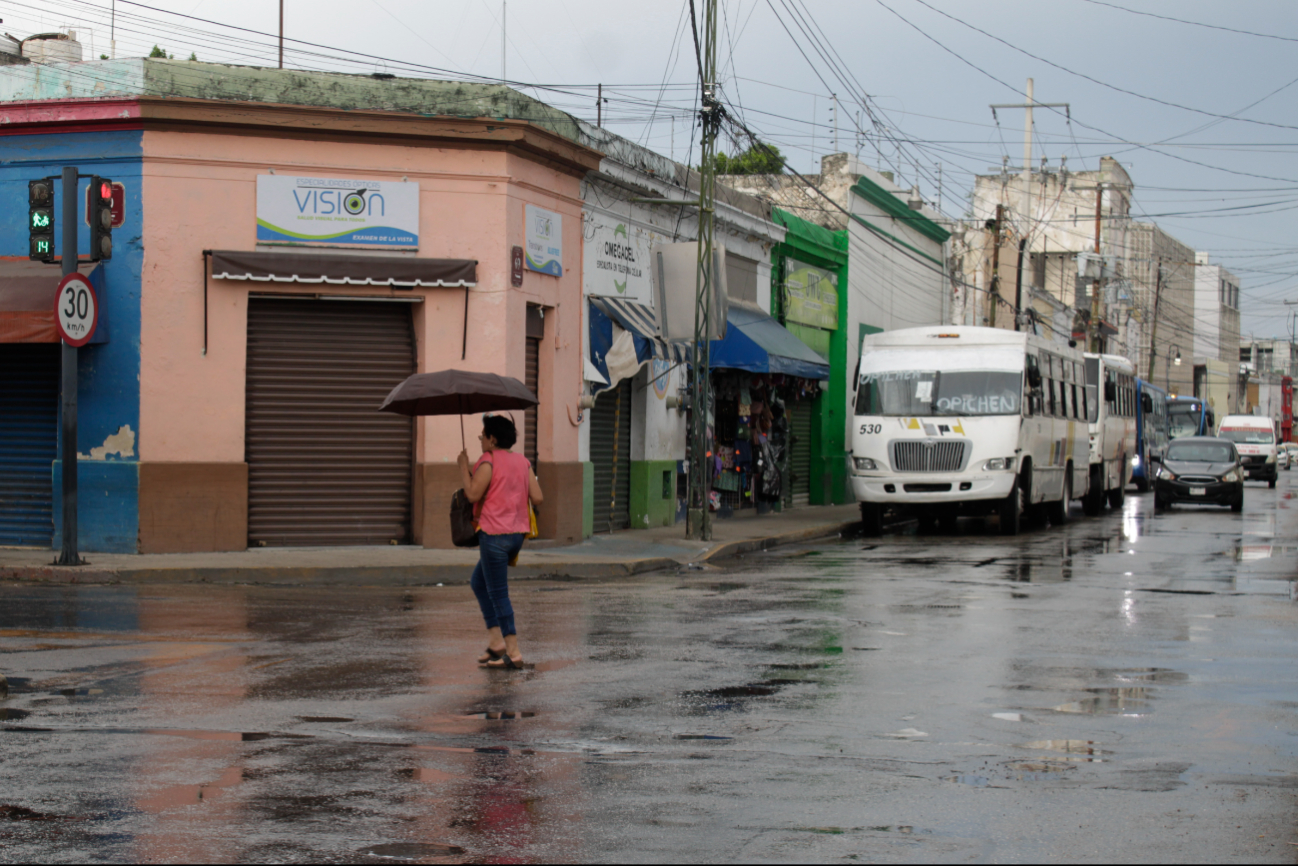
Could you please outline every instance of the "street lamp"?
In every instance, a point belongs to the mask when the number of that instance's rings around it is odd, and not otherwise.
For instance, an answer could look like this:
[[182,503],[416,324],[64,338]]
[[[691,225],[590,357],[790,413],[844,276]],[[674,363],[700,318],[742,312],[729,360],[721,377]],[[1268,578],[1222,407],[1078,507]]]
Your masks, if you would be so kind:
[[[1172,362],[1177,366],[1181,366],[1181,353],[1178,345],[1173,344],[1169,346],[1169,354],[1172,355]],[[1165,389],[1169,394],[1171,393],[1170,384],[1170,371],[1171,365],[1166,366],[1165,385]]]

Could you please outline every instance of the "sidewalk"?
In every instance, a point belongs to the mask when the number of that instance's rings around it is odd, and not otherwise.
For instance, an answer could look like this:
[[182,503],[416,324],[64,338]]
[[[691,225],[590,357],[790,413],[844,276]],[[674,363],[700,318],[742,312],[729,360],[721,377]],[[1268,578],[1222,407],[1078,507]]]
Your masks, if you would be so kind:
[[[478,557],[476,549],[432,550],[411,546],[260,548],[240,552],[144,555],[83,553],[88,565],[77,567],[52,567],[56,551],[0,548],[0,581],[101,584],[198,583],[282,585],[412,585],[467,582]],[[518,579],[562,576],[591,578],[623,576],[693,563],[702,563],[779,545],[835,536],[860,522],[856,505],[807,507],[759,517],[749,512],[713,522],[714,538],[709,543],[684,539],[684,525],[596,535],[576,545],[532,550],[525,548],[511,577]]]

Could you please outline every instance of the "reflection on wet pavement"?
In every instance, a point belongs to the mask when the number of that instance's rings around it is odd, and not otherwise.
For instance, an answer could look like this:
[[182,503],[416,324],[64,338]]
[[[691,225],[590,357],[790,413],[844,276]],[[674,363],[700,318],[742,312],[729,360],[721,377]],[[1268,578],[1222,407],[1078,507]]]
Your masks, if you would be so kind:
[[1298,515],[1280,507],[1291,480],[1274,492],[1249,486],[1242,516],[1182,508],[1154,515],[1148,496],[1130,495],[1121,510],[1006,540],[975,520],[962,520],[954,533],[810,544],[664,575],[520,585],[516,603],[530,670],[482,671],[474,662],[483,644],[472,596],[464,587],[362,588],[0,586],[0,664],[11,690],[0,702],[0,778],[0,827],[3,860],[441,862],[740,860],[1041,860],[1071,851],[1090,860],[1286,859],[1296,767],[1298,608],[1292,601]]

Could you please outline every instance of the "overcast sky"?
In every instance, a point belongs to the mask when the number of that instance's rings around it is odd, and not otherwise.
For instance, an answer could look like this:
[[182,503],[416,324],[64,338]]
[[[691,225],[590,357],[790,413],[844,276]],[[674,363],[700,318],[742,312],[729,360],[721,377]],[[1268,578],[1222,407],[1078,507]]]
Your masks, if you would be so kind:
[[[1245,336],[1286,336],[1290,331],[1288,300],[1298,300],[1298,241],[1294,232],[1298,200],[1298,5],[1290,0],[1245,0],[1229,4],[1192,0],[1077,0],[974,2],[970,0],[719,0],[722,12],[719,58],[724,99],[749,128],[782,149],[799,171],[815,171],[819,156],[835,151],[831,92],[838,94],[838,149],[856,151],[872,166],[900,169],[903,184],[918,182],[925,198],[937,198],[937,165],[941,165],[943,212],[959,217],[974,174],[1022,157],[1023,111],[1003,109],[996,124],[989,103],[1021,103],[1026,78],[1034,78],[1037,101],[1070,103],[1071,122],[1058,111],[1036,110],[1034,160],[1067,157],[1069,170],[1094,169],[1103,154],[1120,159],[1136,183],[1133,213],[1150,215],[1164,230],[1230,268],[1242,281]],[[511,81],[560,86],[530,93],[585,118],[595,119],[595,85],[604,82],[606,127],[683,160],[691,143],[697,71],[687,0],[640,4],[587,0],[510,0],[504,73]],[[289,46],[287,65],[406,75],[466,74],[501,77],[501,0],[285,0],[286,35],[327,47]],[[278,29],[276,4],[265,0],[150,0],[146,7],[117,0],[117,55],[141,55],[156,43],[180,58],[274,65],[274,39],[166,15],[166,10],[270,34]],[[5,29],[17,36],[68,26],[80,27],[96,54],[108,53],[110,0],[30,0],[0,3]],[[868,137],[855,133],[858,112]]]

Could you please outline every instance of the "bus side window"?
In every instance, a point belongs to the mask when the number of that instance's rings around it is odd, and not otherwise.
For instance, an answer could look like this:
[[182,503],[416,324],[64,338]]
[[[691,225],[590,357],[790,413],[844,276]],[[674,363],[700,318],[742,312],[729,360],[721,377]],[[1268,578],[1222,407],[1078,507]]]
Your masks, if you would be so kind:
[[1072,415],[1075,420],[1081,419],[1085,413],[1079,414],[1078,395],[1078,390],[1076,382],[1070,385],[1071,389],[1071,395]]
[[1059,417],[1067,419],[1068,415],[1068,404],[1067,395],[1068,385],[1061,381],[1059,384],[1059,394],[1060,406]]

